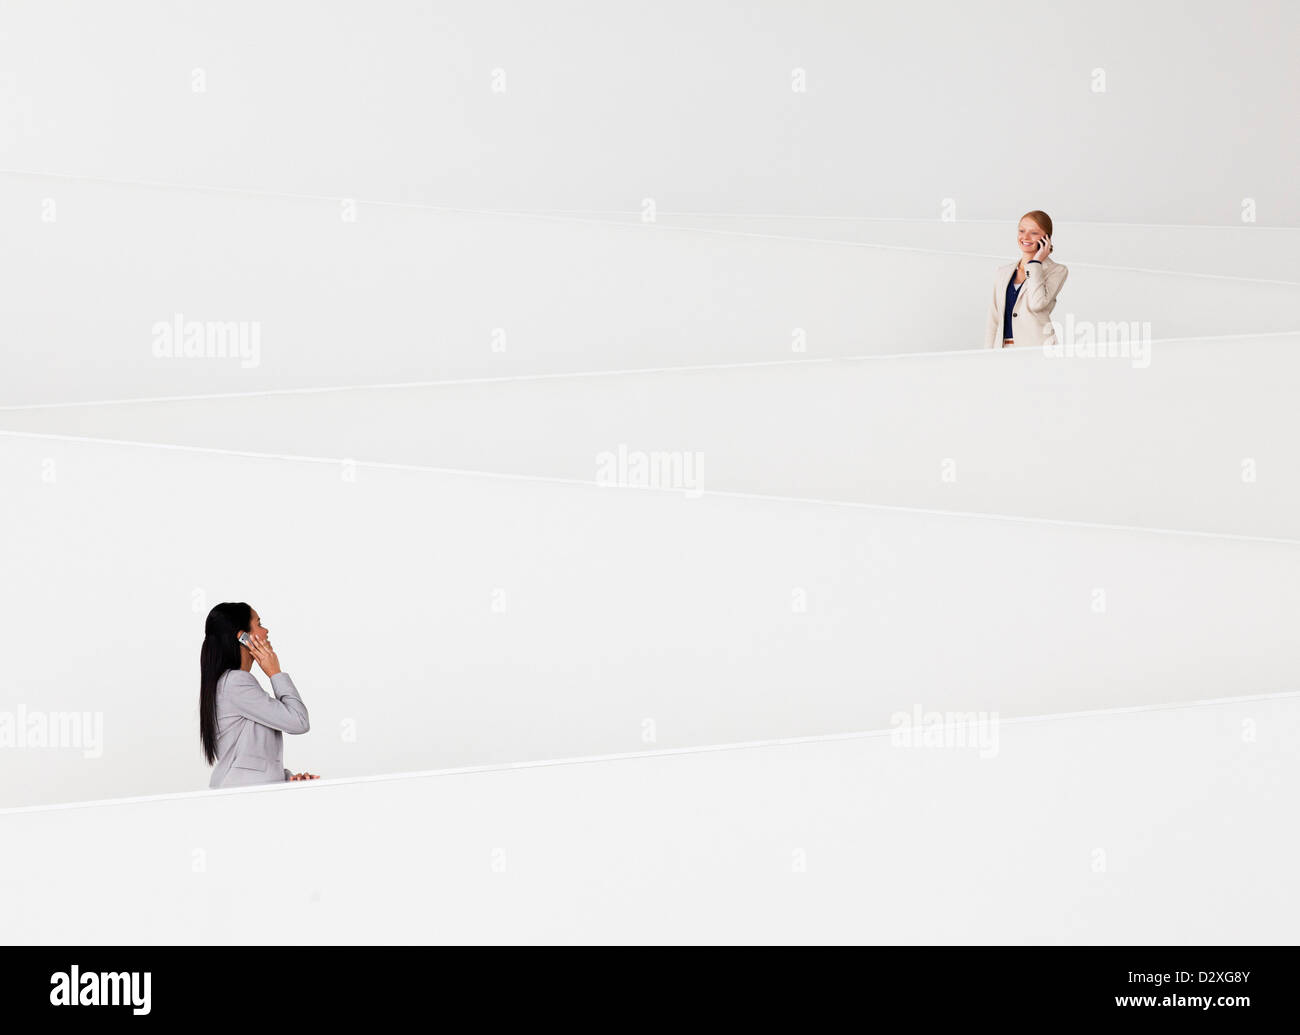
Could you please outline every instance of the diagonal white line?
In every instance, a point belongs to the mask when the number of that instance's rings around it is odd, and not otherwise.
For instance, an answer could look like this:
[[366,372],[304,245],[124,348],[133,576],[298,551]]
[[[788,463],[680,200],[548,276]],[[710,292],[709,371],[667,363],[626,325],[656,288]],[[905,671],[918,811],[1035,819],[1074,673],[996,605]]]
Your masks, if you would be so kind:
[[[929,224],[943,221],[934,217],[850,215],[750,212],[708,212],[658,209],[658,215],[692,218],[744,218],[839,221],[892,222]],[[1128,227],[1157,229],[1200,230],[1261,230],[1298,231],[1300,227],[1283,225],[1239,224],[1192,224],[1131,222],[1069,219],[1070,226]],[[631,218],[639,218],[638,211],[626,209],[542,209],[533,211],[542,213],[573,214],[621,215]],[[962,218],[951,221],[958,224],[1007,225],[1008,219],[976,218]]]
[[[910,246],[725,229],[678,226],[635,220],[609,220],[550,214],[534,211],[473,209],[411,202],[385,201],[350,198],[356,205],[471,215],[488,215],[586,224],[626,229],[639,227],[670,232],[801,243],[956,257],[976,258],[1003,263],[1009,261],[1006,254],[958,251]],[[9,175],[64,179],[69,181],[217,193],[261,198],[326,202],[336,204],[348,196],[307,194],[157,181],[129,180],[55,173],[0,169],[0,175]],[[1072,261],[1070,266],[1077,268],[1283,286],[1300,286],[1300,282],[1166,269],[1120,266]]]
[[[0,405],[0,413],[115,405],[179,402],[331,393],[372,390],[394,390],[504,383],[522,383],[536,381],[692,372],[887,360],[927,359],[940,356],[962,356],[1022,354],[1033,350],[1021,349],[1014,353],[983,348],[885,354],[864,354],[840,356],[709,364],[692,364],[657,367],[630,368],[457,378],[410,382],[385,382],[365,384],[254,390],[235,392]],[[1160,344],[1300,336],[1299,330],[1151,339],[1150,344]]]
[[[780,360],[580,371],[568,371],[528,374],[455,378],[423,381],[255,390],[251,391],[158,397],[143,397],[90,401],[3,405],[0,412],[121,404],[189,401],[303,394],[315,394],[376,389],[401,389],[541,381],[577,378],[593,378],[762,367],[833,363],[844,357],[825,357]],[[970,354],[988,350],[980,349],[916,355]]]
[[[425,203],[353,198],[345,194],[320,195],[254,188],[219,186],[96,176],[84,174],[17,169],[0,169],[0,175],[53,179],[102,184],[216,192],[260,197],[337,202],[345,197],[359,204],[484,214],[553,216],[613,215],[639,220],[640,212],[634,209],[470,209]],[[815,214],[756,212],[710,212],[657,209],[659,215],[690,218],[750,218],[799,220],[939,223],[944,221],[933,217]],[[1280,225],[1250,224],[1199,224],[1153,223],[1071,219],[1070,225],[1161,229],[1261,231],[1298,231],[1300,227]],[[1005,225],[1009,220],[988,218],[963,218],[952,222],[959,224]]]
[[[521,770],[706,754],[889,737],[896,731],[888,729],[811,735],[619,753],[393,773],[294,782],[306,787],[338,786],[508,772]],[[1300,691],[1281,691],[1180,702],[1022,716],[996,719],[998,726],[1031,725],[1064,720],[1083,720],[1168,711],[1300,698]],[[242,787],[211,789],[99,800],[87,800],[56,804],[0,808],[0,816],[61,811],[73,809],[142,804],[159,801],[214,798],[234,794],[274,792],[288,788],[290,781]]]
[[[647,493],[665,496],[684,496],[686,489],[669,487],[603,485],[595,480],[441,467],[437,466],[303,455],[280,454],[212,447],[39,432],[0,430],[0,437],[61,441],[79,444],[120,446],[295,463],[306,463],[337,466],[350,462],[357,468],[411,472],[506,481],[528,482]],[[746,492],[708,489],[699,491],[699,498],[717,498],[891,512],[917,515],[984,520],[1096,530],[1283,545],[1300,545],[1300,539],[1068,520],[986,512],[976,512]]]

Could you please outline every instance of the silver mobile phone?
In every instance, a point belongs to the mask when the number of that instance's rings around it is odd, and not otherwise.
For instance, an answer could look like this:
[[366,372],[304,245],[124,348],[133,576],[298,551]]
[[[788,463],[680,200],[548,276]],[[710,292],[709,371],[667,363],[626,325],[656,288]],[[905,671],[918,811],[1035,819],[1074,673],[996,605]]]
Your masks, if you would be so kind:
[[252,649],[253,643],[249,633],[242,631],[239,632],[237,637],[240,643],[246,647]]

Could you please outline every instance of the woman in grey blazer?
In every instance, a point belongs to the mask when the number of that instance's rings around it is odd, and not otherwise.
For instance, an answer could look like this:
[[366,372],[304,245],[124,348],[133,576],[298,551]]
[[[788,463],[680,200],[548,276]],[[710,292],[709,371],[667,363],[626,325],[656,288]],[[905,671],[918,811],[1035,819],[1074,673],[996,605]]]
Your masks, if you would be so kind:
[[1055,328],[1051,320],[1057,297],[1068,276],[1068,267],[1051,259],[1053,223],[1045,211],[1035,210],[1025,214],[1018,225],[1017,238],[1021,254],[1018,261],[999,267],[996,273],[993,294],[986,321],[985,347],[1040,346],[1056,344]]
[[[283,764],[283,733],[298,734],[309,732],[309,714],[289,675],[283,672],[258,615],[247,603],[219,603],[209,613],[205,627],[205,638],[201,649],[200,726],[201,745],[208,764],[215,766],[208,786],[218,788],[317,778],[313,773],[292,774]],[[270,678],[275,697],[267,694],[250,671],[254,660]]]

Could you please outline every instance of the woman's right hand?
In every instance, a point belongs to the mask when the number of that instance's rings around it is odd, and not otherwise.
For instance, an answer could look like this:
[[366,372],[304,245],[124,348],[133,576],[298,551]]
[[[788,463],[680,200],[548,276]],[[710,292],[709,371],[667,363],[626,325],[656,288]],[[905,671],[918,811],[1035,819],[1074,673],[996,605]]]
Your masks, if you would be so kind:
[[281,673],[281,669],[278,657],[266,638],[253,638],[252,645],[249,649],[258,665],[268,677]]

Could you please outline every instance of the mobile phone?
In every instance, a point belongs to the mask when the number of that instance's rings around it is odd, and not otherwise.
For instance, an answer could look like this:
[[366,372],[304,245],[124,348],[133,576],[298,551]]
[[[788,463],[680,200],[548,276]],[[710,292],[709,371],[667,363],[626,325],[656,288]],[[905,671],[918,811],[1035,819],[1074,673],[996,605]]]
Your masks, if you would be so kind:
[[251,649],[253,645],[252,639],[247,632],[243,631],[238,633],[237,637],[240,643],[246,647]]

